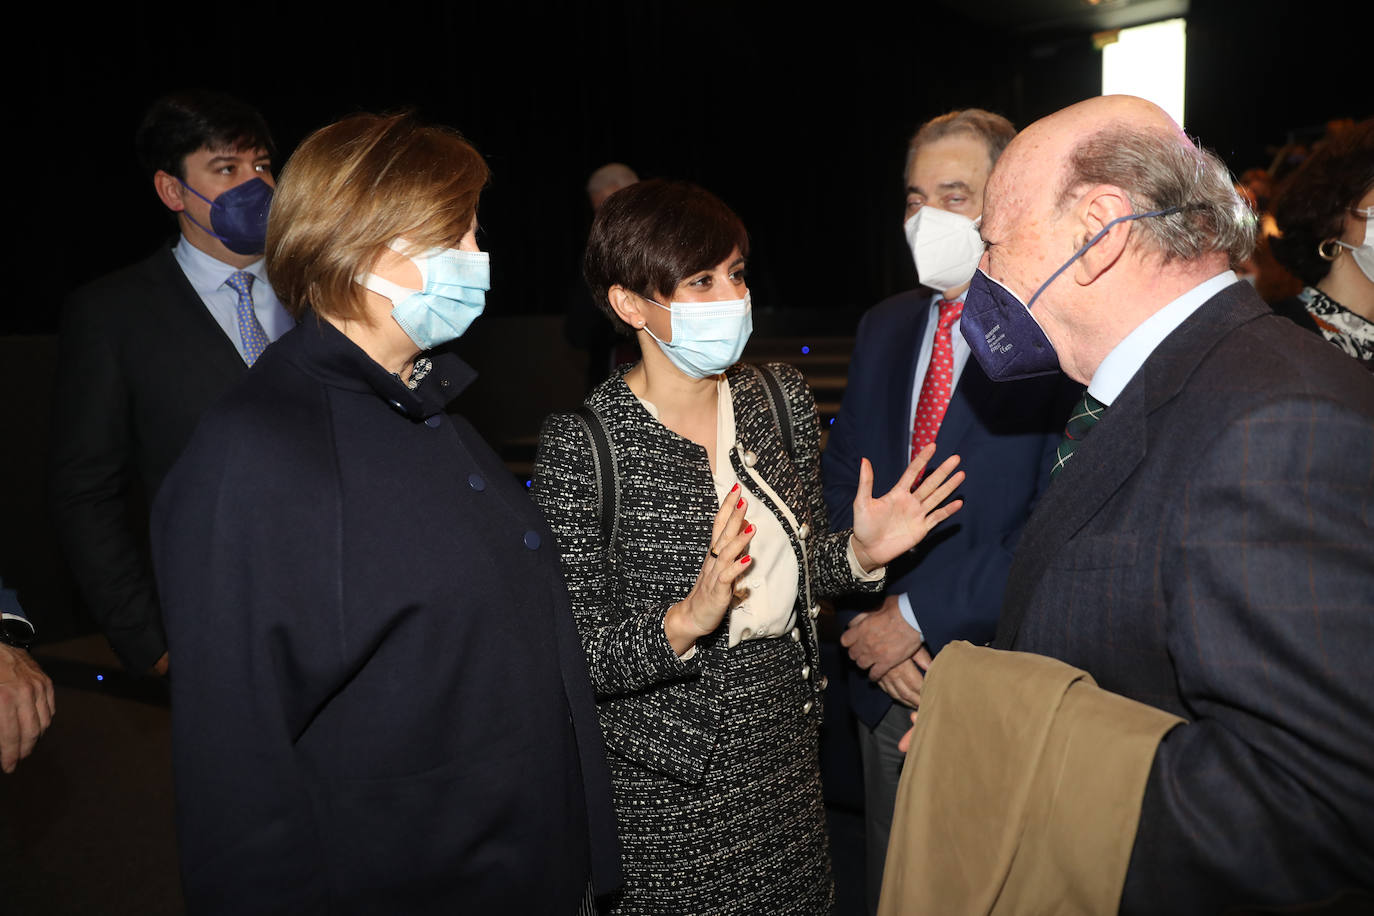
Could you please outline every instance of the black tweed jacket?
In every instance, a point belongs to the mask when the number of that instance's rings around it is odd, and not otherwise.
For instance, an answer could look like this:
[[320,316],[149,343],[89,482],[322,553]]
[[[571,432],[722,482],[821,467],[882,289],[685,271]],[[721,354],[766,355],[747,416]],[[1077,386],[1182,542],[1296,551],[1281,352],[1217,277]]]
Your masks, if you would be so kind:
[[[708,769],[719,728],[729,618],[686,660],[677,659],[662,629],[665,610],[688,593],[703,563],[718,502],[704,448],[672,432],[648,413],[617,374],[593,391],[586,402],[600,416],[609,441],[620,489],[610,551],[601,526],[596,459],[584,421],[574,413],[555,413],[544,421],[536,463],[532,492],[555,534],[609,749],[655,770],[695,784]],[[810,714],[819,720],[824,679],[818,662],[815,600],[832,594],[880,590],[884,582],[855,580],[846,557],[850,531],[829,532],[820,479],[819,423],[813,396],[798,370],[782,364],[771,364],[785,394],[794,440],[790,458],[758,368],[739,363],[727,371],[735,415],[737,440],[728,453],[737,476],[748,484],[752,471],[766,482],[802,524],[794,532],[779,508],[755,486],[754,512],[772,511],[790,534],[799,569],[797,610],[799,635],[806,649],[813,700]]]

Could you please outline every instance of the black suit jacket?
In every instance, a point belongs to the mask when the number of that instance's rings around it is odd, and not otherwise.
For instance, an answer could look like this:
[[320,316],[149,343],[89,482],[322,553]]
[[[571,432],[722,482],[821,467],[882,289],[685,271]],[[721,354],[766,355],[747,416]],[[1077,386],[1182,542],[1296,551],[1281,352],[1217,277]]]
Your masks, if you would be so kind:
[[[968,477],[956,495],[966,501],[959,513],[934,529],[917,548],[888,565],[887,594],[908,593],[930,651],[936,653],[952,640],[965,639],[983,645],[994,635],[1013,549],[1034,503],[1048,482],[1049,469],[1070,405],[1080,390],[1060,375],[1001,384],[991,381],[971,357],[957,383],[940,428],[932,468],[955,453]],[[860,458],[868,457],[874,469],[874,493],[881,495],[894,485],[909,463],[913,390],[921,341],[926,328],[933,291],[922,288],[891,297],[867,312],[859,324],[844,399],[822,459],[827,506],[837,527],[850,526]],[[889,709],[893,700],[863,673],[849,664],[850,702],[859,718],[873,727]]]
[[1057,657],[1092,674],[1102,687],[1177,714],[1189,721],[1165,737],[1153,762],[1122,901],[1127,913],[1216,913],[1232,907],[1316,902],[1353,888],[1374,889],[1374,500],[1374,383],[1356,362],[1271,312],[1247,284],[1237,283],[1213,297],[1161,343],[1111,406],[1046,493],[1027,525],[1010,574],[998,645]]
[[246,364],[190,284],[168,248],[162,248],[146,260],[106,276],[73,293],[65,305],[61,325],[52,435],[51,500],[57,532],[83,601],[128,669],[146,672],[167,648],[147,552],[147,509],[161,481],[189,439],[201,414],[243,375]]

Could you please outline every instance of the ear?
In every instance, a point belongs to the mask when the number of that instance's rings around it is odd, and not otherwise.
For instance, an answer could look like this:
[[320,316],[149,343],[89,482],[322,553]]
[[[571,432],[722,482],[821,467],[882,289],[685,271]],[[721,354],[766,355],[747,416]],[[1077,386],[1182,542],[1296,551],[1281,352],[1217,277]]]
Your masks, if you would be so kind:
[[174,212],[182,212],[185,208],[185,204],[182,198],[183,189],[179,180],[163,170],[158,170],[153,177],[153,181],[157,195],[163,204],[170,210]]
[[[1100,185],[1091,189],[1081,197],[1075,208],[1082,230],[1084,244],[1114,220],[1131,214],[1133,210],[1129,197],[1121,188],[1110,185]],[[1083,254],[1073,269],[1074,278],[1081,286],[1092,283],[1114,264],[1125,252],[1133,221],[1126,221],[1115,225]]]
[[642,303],[638,297],[620,285],[614,285],[608,291],[608,300],[613,310],[618,317],[632,328],[636,330],[644,329],[645,319],[641,309]]

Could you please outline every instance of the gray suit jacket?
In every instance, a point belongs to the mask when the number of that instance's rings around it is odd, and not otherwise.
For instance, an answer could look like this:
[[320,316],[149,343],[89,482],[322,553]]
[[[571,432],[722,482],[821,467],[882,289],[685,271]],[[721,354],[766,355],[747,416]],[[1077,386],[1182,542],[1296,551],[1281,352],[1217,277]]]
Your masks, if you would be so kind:
[[1057,657],[1092,674],[1102,687],[1177,714],[1189,721],[1164,738],[1153,764],[1122,901],[1123,913],[1214,913],[1237,907],[1317,902],[1374,885],[1374,518],[1374,382],[1354,361],[1272,313],[1248,286],[1240,282],[1214,296],[1155,350],[1048,490],[1028,523],[1011,570],[997,645]]

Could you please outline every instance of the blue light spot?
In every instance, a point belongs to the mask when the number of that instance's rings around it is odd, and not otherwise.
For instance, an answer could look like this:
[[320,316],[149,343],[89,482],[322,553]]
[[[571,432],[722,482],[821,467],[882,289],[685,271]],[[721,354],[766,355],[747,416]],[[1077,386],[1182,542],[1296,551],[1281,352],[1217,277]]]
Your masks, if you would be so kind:
[[833,417],[829,419],[828,424],[829,425],[833,425],[835,421],[836,418]]
[[532,486],[532,479],[526,479],[525,484],[526,488],[531,488]]
[[810,353],[810,346],[803,345],[801,349],[801,353],[805,355]]
[[96,676],[96,680],[99,681],[103,681],[104,678],[102,674],[97,674]]

